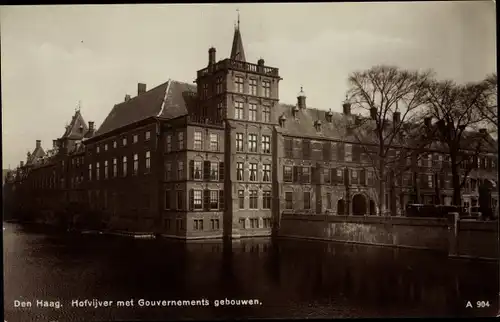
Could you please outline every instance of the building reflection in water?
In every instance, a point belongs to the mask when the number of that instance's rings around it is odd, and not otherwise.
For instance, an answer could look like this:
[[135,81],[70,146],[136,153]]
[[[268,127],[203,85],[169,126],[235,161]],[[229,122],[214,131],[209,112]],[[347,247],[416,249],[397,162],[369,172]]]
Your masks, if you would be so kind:
[[[471,299],[489,300],[492,306],[490,311],[495,313],[498,288],[498,266],[490,263],[470,262],[450,260],[445,256],[422,251],[280,239],[243,239],[229,242],[211,241],[185,243],[162,239],[152,240],[136,240],[106,237],[39,234],[25,231],[17,231],[11,235],[4,236],[5,251],[5,304],[20,296],[32,298],[42,297],[46,294],[70,301],[78,289],[78,297],[118,299],[143,297],[154,299],[192,299],[257,298],[264,304],[258,307],[230,308],[169,309],[169,317],[173,319],[280,317],[349,317],[412,316],[452,316],[486,314],[486,311],[465,311],[464,301]],[[97,317],[94,310],[87,316],[81,310],[72,314],[88,320],[119,318],[151,319],[164,317],[165,309],[132,312],[123,310]],[[13,312],[6,306],[7,316]]]

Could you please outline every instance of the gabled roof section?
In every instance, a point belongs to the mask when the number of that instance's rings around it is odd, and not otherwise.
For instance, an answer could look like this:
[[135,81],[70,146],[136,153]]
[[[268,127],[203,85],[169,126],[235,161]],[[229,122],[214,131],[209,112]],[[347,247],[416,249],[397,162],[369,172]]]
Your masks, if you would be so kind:
[[44,150],[41,146],[37,146],[32,153],[28,156],[27,160],[27,164],[31,164],[43,158],[46,154]]
[[196,86],[191,84],[170,80],[154,88],[127,101],[115,105],[95,134],[95,136],[99,136],[130,124],[152,117],[157,117],[167,119],[173,118],[187,114],[189,109],[196,104]]
[[67,127],[66,130],[61,138],[64,139],[82,139],[84,136],[88,131],[88,127],[83,118],[79,109],[75,112],[75,113],[70,123]]
[[239,22],[238,21],[238,26],[235,28],[231,53],[230,59],[238,61],[246,62],[245,56],[242,39],[240,30],[239,26]]

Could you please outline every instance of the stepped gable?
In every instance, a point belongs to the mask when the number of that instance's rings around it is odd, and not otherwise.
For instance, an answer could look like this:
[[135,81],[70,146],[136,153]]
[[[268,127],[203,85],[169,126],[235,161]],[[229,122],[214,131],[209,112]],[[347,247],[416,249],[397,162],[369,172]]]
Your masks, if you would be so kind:
[[188,114],[188,108],[195,102],[196,86],[182,82],[170,80],[127,101],[115,105],[95,134],[95,136],[99,136],[130,124],[152,117],[156,117],[168,119]]

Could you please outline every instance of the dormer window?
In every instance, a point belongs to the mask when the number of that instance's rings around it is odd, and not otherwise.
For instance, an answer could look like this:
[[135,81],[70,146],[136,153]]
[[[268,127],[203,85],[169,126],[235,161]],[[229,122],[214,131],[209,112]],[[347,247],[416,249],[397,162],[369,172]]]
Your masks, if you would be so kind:
[[322,124],[320,120],[316,120],[314,123],[315,129],[316,127],[316,131],[319,131],[317,132],[321,131],[321,126]]
[[331,108],[326,114],[325,116],[326,120],[326,121],[331,123],[333,118],[333,111],[332,113]]
[[293,110],[292,108],[292,113],[294,117],[297,117],[298,111],[299,113],[299,108],[298,106],[294,106]]
[[281,115],[279,119],[279,125],[282,127],[286,126],[285,125],[286,117],[283,115]]

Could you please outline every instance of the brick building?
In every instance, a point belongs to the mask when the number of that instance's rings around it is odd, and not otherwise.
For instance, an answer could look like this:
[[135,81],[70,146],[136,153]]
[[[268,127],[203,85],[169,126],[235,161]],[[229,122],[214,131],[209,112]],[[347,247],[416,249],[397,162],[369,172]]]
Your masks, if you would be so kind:
[[[197,72],[196,85],[170,80],[147,91],[146,84],[139,83],[136,96],[125,95],[123,102],[116,104],[96,132],[92,121],[86,124],[78,110],[62,137],[54,141],[53,149],[45,153],[38,140],[35,149],[8,180],[14,184],[18,210],[45,211],[53,217],[65,212],[96,213],[103,225],[110,229],[149,232],[180,239],[258,236],[270,235],[273,227],[278,228],[280,215],[284,212],[321,213],[348,215],[375,215],[379,213],[376,204],[377,187],[373,169],[366,154],[354,137],[353,128],[359,117],[352,114],[349,102],[343,102],[342,113],[310,108],[306,103],[306,96],[301,88],[296,104],[279,103],[279,69],[265,65],[263,58],[255,64],[246,61],[242,37],[238,25],[235,29],[230,58],[217,61],[215,48],[208,49],[208,65]],[[405,158],[408,169],[396,177],[386,200],[387,207],[401,215],[406,204],[412,202],[449,203],[452,193],[450,179],[447,173],[447,158],[437,146],[430,146],[423,159],[416,156]],[[479,180],[489,179],[495,186],[497,169],[496,142],[477,161],[477,167],[467,180],[465,202],[471,202]],[[432,125],[429,118],[424,124],[413,125],[416,132]],[[401,146],[395,146],[395,152],[402,150]]]

